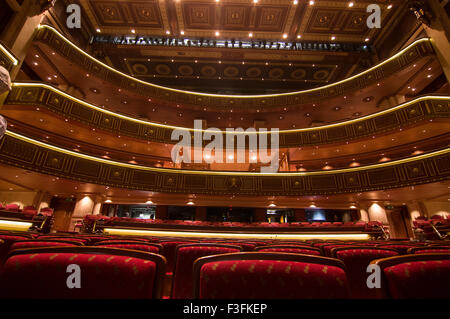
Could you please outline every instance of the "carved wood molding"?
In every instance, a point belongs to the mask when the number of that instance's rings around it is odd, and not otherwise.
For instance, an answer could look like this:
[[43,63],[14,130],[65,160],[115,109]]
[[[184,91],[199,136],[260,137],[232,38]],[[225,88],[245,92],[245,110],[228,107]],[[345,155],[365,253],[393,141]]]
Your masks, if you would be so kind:
[[[450,97],[429,96],[420,98],[390,109],[354,120],[321,127],[302,129],[284,130],[280,131],[280,148],[296,147],[336,143],[359,139],[396,130],[425,120],[450,117]],[[175,127],[148,122],[121,115],[108,111],[72,97],[50,86],[43,84],[14,83],[12,90],[5,101],[5,105],[30,105],[42,107],[66,118],[80,122],[84,124],[120,135],[156,142],[168,144],[173,144],[177,141],[171,140],[171,134]]]
[[112,68],[91,57],[65,38],[50,26],[42,25],[35,34],[35,41],[42,42],[75,64],[85,69],[87,73],[126,89],[133,91],[143,96],[168,101],[172,103],[176,103],[201,107],[206,105],[210,108],[224,109],[229,108],[242,108],[251,109],[276,107],[282,105],[287,107],[309,103],[316,103],[321,100],[343,95],[347,92],[359,90],[379,81],[401,70],[422,58],[435,54],[429,38],[417,41],[399,54],[368,70],[348,79],[329,85],[314,89],[297,92],[258,96],[235,96],[204,94],[162,87],[136,79]]
[[344,193],[353,193],[396,188],[446,180],[450,179],[450,148],[402,160],[362,167],[337,170],[294,173],[283,173],[267,174],[253,173],[194,171],[154,168],[109,161],[58,148],[8,131],[4,138],[0,141],[0,162],[7,165],[73,180],[122,188],[158,192],[220,195],[231,194],[262,196],[287,196],[328,195]]

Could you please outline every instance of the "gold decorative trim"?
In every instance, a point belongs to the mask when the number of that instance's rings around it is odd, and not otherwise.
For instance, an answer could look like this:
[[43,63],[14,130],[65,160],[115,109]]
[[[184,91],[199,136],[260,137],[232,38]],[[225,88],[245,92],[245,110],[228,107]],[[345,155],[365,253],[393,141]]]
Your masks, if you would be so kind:
[[0,44],[0,66],[2,66],[9,71],[11,71],[14,66],[18,65],[19,61],[10,51],[6,46],[1,43]]
[[[121,135],[168,144],[173,144],[177,142],[170,139],[173,130],[186,130],[192,133],[196,131],[204,131],[140,120],[104,109],[74,97],[49,85],[41,83],[21,83],[15,82],[6,100],[4,105],[30,105],[44,107],[55,113],[62,115],[66,118],[79,121],[85,124]],[[389,109],[361,117],[357,119],[311,128],[280,130],[280,148],[333,143],[351,140],[386,132],[429,119],[450,117],[450,96],[423,96]],[[236,132],[236,134],[256,134],[253,132]],[[223,134],[233,134],[226,131],[222,131]]]
[[[0,142],[0,162],[5,164],[39,172],[92,183],[108,185],[115,187],[145,190],[160,192],[218,194],[273,195],[296,196],[300,195],[349,193],[394,188],[445,180],[450,177],[450,148],[409,158],[366,166],[326,171],[266,173],[211,171],[198,171],[148,167],[112,161],[75,152],[41,142],[7,130],[5,137]],[[230,184],[239,185],[233,188]]]
[[111,81],[122,87],[135,91],[145,96],[163,99],[177,103],[183,103],[195,105],[208,105],[208,107],[242,107],[247,108],[297,105],[320,100],[343,94],[347,91],[360,89],[385,77],[396,72],[420,58],[435,54],[429,38],[419,39],[396,54],[375,66],[356,75],[332,84],[302,91],[276,94],[260,95],[231,95],[200,93],[161,86],[140,80],[115,69],[96,59],[76,46],[54,28],[47,25],[40,25],[34,40],[44,42],[63,55],[67,56],[81,66],[87,68],[89,73],[107,81]]

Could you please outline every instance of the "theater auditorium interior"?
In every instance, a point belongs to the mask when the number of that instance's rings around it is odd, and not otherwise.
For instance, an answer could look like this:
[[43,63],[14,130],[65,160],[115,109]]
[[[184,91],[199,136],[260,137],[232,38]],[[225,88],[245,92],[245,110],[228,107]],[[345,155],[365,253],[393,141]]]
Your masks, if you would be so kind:
[[351,0],[6,0],[0,2],[0,299],[145,299],[168,300],[231,299],[269,300],[282,299],[450,299],[450,40],[449,0]]

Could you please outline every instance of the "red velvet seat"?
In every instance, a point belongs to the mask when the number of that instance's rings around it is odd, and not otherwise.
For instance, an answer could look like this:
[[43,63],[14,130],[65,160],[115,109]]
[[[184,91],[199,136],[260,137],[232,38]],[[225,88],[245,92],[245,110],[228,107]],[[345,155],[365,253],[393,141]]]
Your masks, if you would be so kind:
[[254,243],[249,242],[231,241],[222,241],[222,243],[233,245],[237,245],[241,247],[242,247],[243,251],[254,251],[254,250],[258,245]]
[[331,256],[343,261],[346,267],[348,280],[350,288],[350,294],[353,299],[371,299],[377,297],[376,289],[369,289],[366,282],[369,274],[366,272],[367,268],[371,261],[376,259],[395,256],[399,254],[396,250],[386,249],[387,248],[366,247],[360,246],[362,247],[336,247],[331,250]]
[[20,240],[15,242],[10,246],[9,250],[10,252],[17,249],[33,248],[44,247],[71,246],[79,246],[84,245],[80,242],[68,241],[52,239],[30,239],[28,240]]
[[426,247],[417,247],[408,249],[408,254],[414,254],[433,253],[450,253],[450,246],[430,246]]
[[96,243],[96,244],[100,244],[100,243],[104,244],[108,243],[125,242],[132,242],[145,243],[149,243],[149,240],[136,238],[113,238],[109,239],[102,240]]
[[168,273],[172,273],[174,269],[175,263],[176,249],[178,245],[191,243],[193,242],[185,241],[161,241],[159,242],[163,247],[163,254],[167,260],[167,263],[166,270]]
[[16,204],[7,204],[5,208],[5,210],[9,211],[18,212],[20,211],[20,206]]
[[327,257],[331,257],[331,250],[338,247],[352,247],[357,246],[357,245],[350,243],[333,243],[329,244],[321,245],[320,248],[322,252],[322,255]]
[[[162,281],[165,270],[165,261],[162,256],[144,252],[98,247],[52,247],[50,248],[40,248],[16,250],[7,259],[0,273],[0,298],[63,299],[102,299],[106,298],[117,299],[126,299],[137,298],[142,299],[161,298]],[[79,265],[81,272],[81,288],[68,288],[67,281],[70,274],[66,271],[71,264]]]
[[245,253],[228,254],[199,258],[194,265],[195,286],[194,290],[196,298],[205,299],[306,299],[347,298],[349,294],[344,265],[340,260],[316,256],[284,253],[270,253],[251,252]]
[[94,244],[94,246],[103,247],[120,248],[134,250],[144,251],[157,254],[161,254],[163,249],[162,245],[153,243],[149,243],[134,241],[136,242],[130,241],[111,241],[109,242],[99,242]]
[[229,253],[233,253],[242,251],[242,247],[222,244],[213,244],[204,243],[200,244],[188,244],[178,245],[176,251],[176,257],[171,296],[175,299],[193,299],[193,282],[192,273],[195,260],[201,257]]
[[255,248],[255,251],[264,252],[279,252],[292,253],[303,254],[320,256],[322,254],[321,253],[320,249],[316,248],[297,245],[283,245],[279,244],[281,245],[272,245],[259,247]]
[[450,253],[447,254],[418,254],[401,256],[379,259],[371,262],[371,264],[376,264],[382,269],[382,276],[381,289],[378,289],[379,296],[383,298],[406,299],[450,299],[449,291],[450,283]]
[[395,244],[386,244],[378,245],[375,247],[384,248],[393,249],[397,250],[400,254],[407,254],[408,249],[417,247],[417,245],[413,244],[405,244],[401,243]]
[[66,241],[77,242],[81,243],[85,245],[89,245],[90,243],[89,239],[87,238],[83,238],[64,236],[60,236],[42,235],[44,236],[39,236],[38,239],[49,239],[62,240]]

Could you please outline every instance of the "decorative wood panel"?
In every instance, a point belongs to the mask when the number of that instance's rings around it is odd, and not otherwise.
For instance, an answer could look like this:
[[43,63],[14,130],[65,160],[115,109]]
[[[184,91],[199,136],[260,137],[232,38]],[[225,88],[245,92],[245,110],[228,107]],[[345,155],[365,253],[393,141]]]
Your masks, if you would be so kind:
[[[256,96],[252,98],[241,98],[237,96],[225,96],[203,95],[181,91],[176,91],[166,88],[157,87],[149,83],[140,82],[108,68],[83,54],[65,39],[48,27],[43,26],[35,33],[35,40],[44,43],[67,58],[73,63],[82,67],[91,75],[103,80],[111,82],[119,87],[128,89],[147,97],[159,98],[174,103],[181,103],[200,106],[207,105],[209,109],[230,107],[237,108],[247,108],[252,109],[257,106],[261,108],[268,108],[276,106],[291,106],[309,103],[316,103],[321,100],[343,95],[344,93],[364,88],[403,69],[424,57],[435,54],[430,41],[421,41],[417,42],[402,54],[391,60],[347,81],[340,82],[334,85],[320,88],[310,91],[301,91],[296,93],[265,96]],[[319,70],[313,75],[317,80],[326,79],[329,75]],[[302,77],[303,71],[293,72],[293,77]]]
[[[369,118],[363,118],[348,123],[344,122],[338,125],[334,125],[323,128],[313,128],[302,130],[288,130],[280,133],[280,148],[325,144],[346,141],[388,132],[426,120],[439,118],[444,119],[450,117],[450,98],[436,97],[431,97],[426,99],[419,99],[400,107]],[[133,121],[133,119],[119,116],[112,113],[106,113],[99,108],[96,109],[78,100],[69,98],[48,86],[41,86],[21,84],[15,85],[5,101],[5,105],[31,105],[45,108],[66,118],[72,119],[96,128],[122,135],[161,143],[174,144],[175,142],[171,140],[172,128],[141,121]]]
[[425,155],[416,156],[408,160],[397,161],[369,166],[332,171],[297,173],[283,173],[264,175],[259,173],[209,172],[198,172],[181,170],[152,168],[135,165],[128,165],[100,159],[82,157],[77,153],[53,148],[41,142],[31,140],[10,132],[0,141],[0,163],[29,170],[79,181],[124,188],[158,192],[214,194],[269,195],[299,196],[306,195],[321,195],[359,192],[395,188],[446,180],[450,179],[450,148]]

